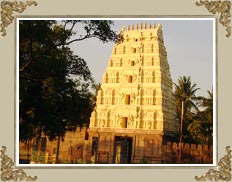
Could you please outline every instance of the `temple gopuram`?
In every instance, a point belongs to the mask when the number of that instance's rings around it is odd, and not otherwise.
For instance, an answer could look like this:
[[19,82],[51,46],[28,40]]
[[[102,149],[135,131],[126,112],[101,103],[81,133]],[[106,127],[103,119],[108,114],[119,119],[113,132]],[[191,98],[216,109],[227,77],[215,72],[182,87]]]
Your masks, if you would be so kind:
[[106,154],[109,162],[118,164],[138,163],[145,157],[150,159],[155,163],[161,161],[162,155],[162,145],[176,134],[178,133],[179,126],[175,122],[174,113],[175,115],[175,103],[172,85],[172,80],[170,75],[169,66],[167,59],[167,54],[163,39],[162,27],[160,24],[156,25],[150,25],[142,24],[140,25],[134,25],[122,28],[121,33],[123,40],[119,43],[115,44],[112,51],[112,55],[108,62],[108,65],[102,79],[102,83],[97,95],[97,103],[90,119],[90,123],[88,131],[91,148],[89,153],[101,155]]

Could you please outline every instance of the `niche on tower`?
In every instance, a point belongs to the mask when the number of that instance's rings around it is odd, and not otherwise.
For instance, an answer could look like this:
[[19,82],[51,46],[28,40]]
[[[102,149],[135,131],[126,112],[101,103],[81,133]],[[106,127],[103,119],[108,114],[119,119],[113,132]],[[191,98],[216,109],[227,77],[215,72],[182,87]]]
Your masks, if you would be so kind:
[[132,75],[129,75],[128,78],[128,83],[132,83],[133,79]]
[[125,99],[125,103],[126,105],[130,105],[131,99],[130,95],[126,95]]
[[121,127],[123,128],[127,128],[128,121],[128,117],[122,117]]

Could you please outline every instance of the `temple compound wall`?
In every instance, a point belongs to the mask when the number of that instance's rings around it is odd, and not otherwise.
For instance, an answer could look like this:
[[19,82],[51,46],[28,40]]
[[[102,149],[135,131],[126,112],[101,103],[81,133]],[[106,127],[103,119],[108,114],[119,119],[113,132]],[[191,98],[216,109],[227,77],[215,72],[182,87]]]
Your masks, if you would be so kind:
[[[126,135],[121,135],[122,139],[124,137],[129,144],[131,140],[128,150],[128,153],[124,153],[124,156],[121,156],[121,147],[118,133],[107,133],[101,136],[101,140],[99,144],[98,151],[97,150],[96,140],[100,136],[93,137],[91,141],[88,137],[87,127],[78,128],[78,127],[75,132],[67,132],[63,142],[62,140],[60,146],[59,158],[58,162],[64,164],[94,164],[99,163],[103,164],[122,163],[152,164],[178,164],[179,160],[180,144],[173,142],[166,142],[165,144],[161,144],[162,137],[152,138],[153,135],[149,133],[142,135],[137,135],[137,133],[129,133]],[[20,142],[20,155],[21,163],[28,163],[55,164],[56,162],[57,141],[50,142],[47,137],[43,136],[39,142],[33,141],[28,144]],[[204,145],[188,144],[182,144],[182,158],[181,163],[194,164],[212,164],[213,154],[213,146]],[[131,158],[127,158],[127,154],[131,151]],[[90,149],[91,153],[87,153]],[[127,146],[125,142],[124,147]],[[131,146],[134,149],[130,149]],[[116,152],[109,152],[114,151]]]

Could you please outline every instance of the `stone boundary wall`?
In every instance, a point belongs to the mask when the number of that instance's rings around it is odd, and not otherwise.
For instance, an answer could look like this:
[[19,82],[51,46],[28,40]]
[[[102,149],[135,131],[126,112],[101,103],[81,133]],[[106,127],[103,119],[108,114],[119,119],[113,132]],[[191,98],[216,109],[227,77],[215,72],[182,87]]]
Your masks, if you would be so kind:
[[[132,157],[132,163],[157,164],[177,164],[182,163],[187,164],[213,164],[213,146],[203,145],[190,144],[186,143],[182,144],[182,158],[181,162],[179,160],[180,144],[173,142],[168,142],[162,146],[160,143],[159,147],[152,150],[154,144],[142,145],[146,148],[146,152],[139,153],[137,152],[138,148],[132,150],[136,151]],[[90,156],[89,151],[91,151],[91,146],[86,127],[81,128],[77,128],[76,132],[67,132],[64,141],[60,141],[60,151],[59,155],[60,163],[112,163],[112,158],[113,152],[103,147],[103,149],[99,148],[98,154],[97,152],[95,156]],[[44,144],[44,148],[41,143],[35,148],[32,141],[29,145],[24,143],[20,142],[20,158],[26,162],[45,163],[55,163],[56,153],[57,141],[52,142],[47,140]],[[100,143],[107,146],[110,144]],[[138,147],[138,145],[135,146]]]
[[167,163],[174,164],[182,163],[189,164],[212,164],[213,162],[213,145],[207,146],[209,145],[194,144],[182,143],[182,152],[181,162],[179,162],[180,143],[171,142],[167,142],[167,144],[165,145],[163,145],[162,154],[163,155],[162,158],[163,159],[162,163],[164,163],[169,164]]

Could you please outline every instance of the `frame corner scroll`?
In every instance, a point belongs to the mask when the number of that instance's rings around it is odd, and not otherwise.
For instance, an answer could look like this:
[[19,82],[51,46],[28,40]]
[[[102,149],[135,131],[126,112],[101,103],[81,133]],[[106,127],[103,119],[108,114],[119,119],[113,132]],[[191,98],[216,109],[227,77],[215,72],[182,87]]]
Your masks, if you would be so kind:
[[231,179],[231,151],[230,146],[227,146],[226,149],[227,154],[222,157],[218,163],[217,169],[219,170],[209,169],[208,172],[203,176],[195,176],[195,180],[198,181],[204,181],[209,180],[220,181],[218,180],[226,181],[230,181]]
[[33,0],[29,0],[25,2],[21,1],[12,1],[14,2],[6,1],[2,1],[1,4],[1,20],[0,31],[2,34],[2,36],[6,36],[7,32],[6,31],[6,27],[12,23],[15,18],[13,15],[13,12],[23,13],[23,12],[27,7],[28,6],[33,6],[31,5],[37,6],[37,2]]
[[230,26],[231,18],[231,12],[230,14],[231,6],[231,1],[229,0],[221,1],[219,0],[215,1],[201,0],[198,2],[196,2],[196,6],[200,6],[204,5],[208,10],[211,13],[216,14],[216,13],[220,14],[219,18],[219,22],[226,28],[226,37],[230,37],[231,35],[231,24]]
[[31,177],[33,176],[28,176],[24,171],[23,169],[15,169],[15,165],[12,159],[5,154],[6,152],[6,147],[4,146],[3,145],[1,150],[0,148],[1,170],[1,180],[3,181],[7,181],[11,180],[15,181],[22,180],[31,181],[35,181],[37,180],[37,176]]

